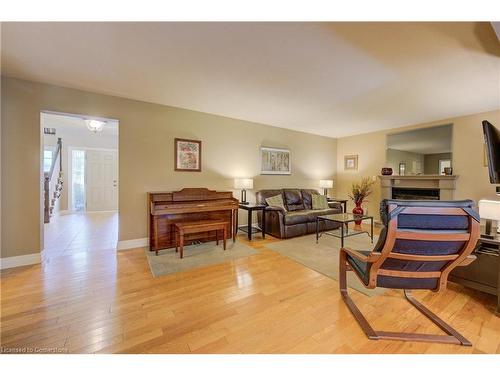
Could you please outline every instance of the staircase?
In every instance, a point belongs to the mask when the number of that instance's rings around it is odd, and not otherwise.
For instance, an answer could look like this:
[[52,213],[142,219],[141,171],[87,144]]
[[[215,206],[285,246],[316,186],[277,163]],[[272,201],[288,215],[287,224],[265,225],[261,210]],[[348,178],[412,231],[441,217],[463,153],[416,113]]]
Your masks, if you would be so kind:
[[51,167],[49,171],[44,173],[44,223],[49,223],[59,199],[64,185],[62,167],[62,142],[61,138],[58,138],[57,145],[52,161]]

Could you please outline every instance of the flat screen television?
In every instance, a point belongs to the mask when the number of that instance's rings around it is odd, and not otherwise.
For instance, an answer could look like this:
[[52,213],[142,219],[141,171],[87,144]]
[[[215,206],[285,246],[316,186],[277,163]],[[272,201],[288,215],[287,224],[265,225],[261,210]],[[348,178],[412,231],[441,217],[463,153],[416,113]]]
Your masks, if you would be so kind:
[[485,120],[482,122],[485,141],[486,147],[486,152],[488,164],[490,183],[495,184],[500,184],[500,131],[490,123]]

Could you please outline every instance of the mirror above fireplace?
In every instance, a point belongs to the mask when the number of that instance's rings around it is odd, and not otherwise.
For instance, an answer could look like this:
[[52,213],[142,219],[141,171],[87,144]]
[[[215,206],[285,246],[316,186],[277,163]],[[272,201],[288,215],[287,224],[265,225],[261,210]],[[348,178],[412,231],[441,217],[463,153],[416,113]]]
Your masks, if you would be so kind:
[[395,175],[444,175],[446,171],[450,174],[452,163],[452,137],[453,125],[451,124],[437,126],[424,128],[391,134],[387,135],[386,163],[385,167],[391,167]]

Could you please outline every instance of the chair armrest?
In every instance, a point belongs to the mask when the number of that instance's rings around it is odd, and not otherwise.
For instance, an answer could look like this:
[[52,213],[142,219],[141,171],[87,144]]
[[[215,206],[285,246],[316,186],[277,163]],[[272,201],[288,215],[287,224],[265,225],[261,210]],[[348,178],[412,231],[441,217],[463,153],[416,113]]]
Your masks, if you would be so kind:
[[367,256],[353,249],[344,247],[345,248],[341,248],[341,251],[344,251],[353,257],[367,263],[372,263],[376,261],[380,256],[382,254],[372,252]]
[[478,258],[476,256],[471,254],[472,255],[467,256],[458,266],[466,266],[470,264]]

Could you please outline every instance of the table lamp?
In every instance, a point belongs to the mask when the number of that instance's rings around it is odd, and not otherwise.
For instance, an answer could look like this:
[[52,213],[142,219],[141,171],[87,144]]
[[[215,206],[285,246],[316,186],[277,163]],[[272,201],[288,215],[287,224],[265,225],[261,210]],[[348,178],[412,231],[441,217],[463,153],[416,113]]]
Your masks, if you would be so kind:
[[[492,220],[500,221],[500,201],[486,200],[479,200],[479,214],[481,218],[486,220],[486,224],[485,233],[480,236],[486,238],[490,238],[491,240],[495,236],[491,234]],[[496,231],[498,232],[499,227]]]
[[329,188],[333,188],[333,180],[320,180],[319,187],[324,189],[324,195],[327,196],[328,194],[328,190]]
[[246,201],[246,189],[253,189],[253,179],[243,178],[237,178],[235,179],[234,180],[234,188],[237,189],[241,189],[241,198],[240,203],[242,204],[246,204],[250,203]]

